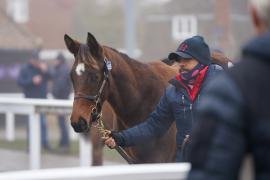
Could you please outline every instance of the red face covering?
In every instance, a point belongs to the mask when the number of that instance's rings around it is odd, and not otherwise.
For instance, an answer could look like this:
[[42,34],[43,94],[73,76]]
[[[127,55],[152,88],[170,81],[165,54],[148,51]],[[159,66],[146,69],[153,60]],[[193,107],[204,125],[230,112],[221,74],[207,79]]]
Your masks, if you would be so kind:
[[189,86],[189,85],[193,85],[196,79],[196,78],[201,70],[205,67],[203,64],[197,64],[193,69],[187,72],[180,73],[181,78],[184,83]]

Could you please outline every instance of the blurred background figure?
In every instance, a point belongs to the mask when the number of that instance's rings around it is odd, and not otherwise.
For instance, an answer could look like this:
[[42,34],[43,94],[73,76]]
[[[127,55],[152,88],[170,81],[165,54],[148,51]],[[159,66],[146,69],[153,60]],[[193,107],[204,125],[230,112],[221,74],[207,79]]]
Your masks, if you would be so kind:
[[[71,91],[71,84],[69,75],[70,69],[63,54],[59,53],[57,57],[53,62],[54,68],[53,76],[52,93],[55,99],[68,99]],[[61,135],[59,144],[59,148],[60,152],[68,152],[70,143],[69,144],[69,139],[68,128],[66,124],[65,117],[66,119],[65,115],[58,115],[58,124],[60,129]]]
[[[37,98],[46,99],[47,97],[47,89],[48,81],[51,77],[51,73],[48,69],[48,67],[46,63],[40,61],[39,56],[39,51],[35,50],[32,54],[27,64],[26,64],[21,68],[17,81],[18,85],[22,88],[25,98]],[[47,124],[45,114],[40,114],[41,134],[41,139],[42,147],[47,150],[51,150],[48,142],[47,129]],[[27,131],[27,135],[29,138],[29,131]]]
[[199,121],[193,133],[193,142],[191,146],[191,152],[190,156],[192,167],[188,180],[233,180],[238,179],[240,172],[241,166],[245,157],[250,154],[254,162],[255,180],[262,180],[270,179],[270,148],[269,144],[270,140],[270,108],[269,104],[270,98],[270,83],[269,79],[270,75],[270,0],[250,0],[250,12],[252,21],[255,28],[256,36],[243,47],[241,61],[233,67],[225,74],[212,81],[207,88],[207,95],[202,98],[198,114]]

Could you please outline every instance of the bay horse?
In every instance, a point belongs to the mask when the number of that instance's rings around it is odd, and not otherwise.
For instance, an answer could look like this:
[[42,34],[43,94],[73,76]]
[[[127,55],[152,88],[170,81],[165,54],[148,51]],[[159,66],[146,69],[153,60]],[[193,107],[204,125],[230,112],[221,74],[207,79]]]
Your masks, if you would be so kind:
[[[73,66],[70,73],[74,89],[75,97],[73,104],[73,108],[71,116],[71,123],[75,131],[80,132],[86,132],[91,125],[92,121],[91,116],[91,110],[95,105],[93,98],[98,92],[101,86],[105,75],[104,70],[105,60],[110,60],[112,64],[112,69],[108,75],[108,81],[101,95],[101,105],[105,102],[102,109],[104,116],[104,121],[106,129],[122,130],[133,126],[145,120],[147,116],[154,108],[168,83],[168,80],[178,73],[178,67],[171,67],[159,61],[148,63],[141,63],[114,49],[109,47],[100,45],[92,34],[88,32],[87,43],[83,44],[71,38],[67,35],[64,36],[65,43],[69,51],[74,55],[75,59]],[[143,145],[135,147],[126,148],[127,153],[138,163],[174,162],[176,149],[175,138],[176,129],[174,123],[169,131],[161,138]],[[103,144],[95,129],[91,128],[90,134],[93,145],[93,165],[102,165],[102,152]],[[213,63],[221,64],[224,68],[229,61],[224,55],[213,53],[212,54]],[[170,61],[168,64],[171,65]]]
[[[75,60],[70,73],[75,95],[71,117],[71,125],[76,132],[87,132],[93,121],[91,115],[92,109],[96,104],[93,97],[97,95],[104,81],[105,75],[104,71],[105,60],[110,60],[112,68],[108,74],[108,82],[105,84],[104,89],[100,95],[101,106],[106,99],[113,109],[116,115],[117,125],[117,130],[123,130],[142,122],[153,110],[155,106],[158,102],[166,87],[169,79],[173,77],[178,71],[176,67],[171,67],[161,62],[141,63],[114,49],[106,46],[101,46],[92,34],[88,33],[86,44],[80,43],[67,35],[63,36],[68,50],[74,55]],[[151,163],[174,162],[176,149],[176,129],[174,123],[163,137],[140,146],[125,148],[130,157],[139,163]]]

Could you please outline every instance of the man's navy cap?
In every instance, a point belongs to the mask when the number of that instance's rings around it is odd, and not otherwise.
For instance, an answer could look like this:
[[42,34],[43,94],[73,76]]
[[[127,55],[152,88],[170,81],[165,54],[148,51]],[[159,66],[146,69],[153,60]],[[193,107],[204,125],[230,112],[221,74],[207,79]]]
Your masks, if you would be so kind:
[[182,42],[176,50],[176,51],[169,54],[168,59],[173,60],[179,59],[179,57],[183,58],[184,59],[189,59],[193,58],[197,60],[200,63],[205,65],[209,65],[211,62],[211,58],[210,51],[208,46],[205,42],[203,37],[199,36],[194,36]]

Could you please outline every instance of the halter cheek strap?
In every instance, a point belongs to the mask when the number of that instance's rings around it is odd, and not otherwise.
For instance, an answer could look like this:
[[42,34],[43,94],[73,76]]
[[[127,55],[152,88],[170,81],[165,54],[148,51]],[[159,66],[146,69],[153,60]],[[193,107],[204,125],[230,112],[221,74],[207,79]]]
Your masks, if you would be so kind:
[[109,72],[112,68],[111,61],[109,60],[105,57],[104,60],[104,64],[103,69],[104,77],[101,85],[97,93],[93,96],[80,94],[81,95],[76,95],[74,98],[74,100],[79,99],[85,99],[89,101],[95,102],[95,106],[92,108],[91,117],[93,122],[95,122],[100,116],[102,104],[101,106],[101,95],[103,94],[105,86],[108,81],[109,84]]

